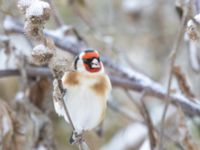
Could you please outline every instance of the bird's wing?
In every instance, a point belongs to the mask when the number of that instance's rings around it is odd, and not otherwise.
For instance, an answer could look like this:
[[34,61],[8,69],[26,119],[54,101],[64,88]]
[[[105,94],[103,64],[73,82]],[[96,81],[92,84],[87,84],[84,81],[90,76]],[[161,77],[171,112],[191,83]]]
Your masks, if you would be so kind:
[[[64,118],[68,123],[68,118],[64,108],[63,103],[61,100],[57,101],[54,100],[54,106],[56,113],[60,116],[64,117]],[[64,100],[65,102],[66,97],[65,95]]]
[[66,114],[65,111],[63,104],[63,102],[62,100],[63,98],[65,102],[66,98],[66,94],[67,95],[66,93],[64,97],[63,96],[63,95],[60,90],[58,86],[58,80],[54,80],[53,85],[54,85],[53,98],[54,107],[55,111],[59,116],[63,116],[68,123],[68,119]]

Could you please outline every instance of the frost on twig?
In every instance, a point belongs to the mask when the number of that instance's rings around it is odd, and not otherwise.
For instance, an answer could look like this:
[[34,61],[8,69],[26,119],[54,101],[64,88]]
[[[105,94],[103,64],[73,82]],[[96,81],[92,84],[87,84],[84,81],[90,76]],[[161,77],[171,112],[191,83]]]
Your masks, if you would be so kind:
[[[159,98],[164,101],[166,100],[166,91],[164,87],[147,76],[135,70],[131,70],[124,67],[118,64],[117,65],[111,60],[106,57],[103,57],[102,60],[107,67],[111,68],[111,69],[119,74],[124,75],[123,77],[111,76],[111,80],[114,86],[116,86],[140,92],[144,90],[147,90],[149,94],[155,97]],[[170,95],[170,99],[172,100],[173,104],[180,104],[184,111],[187,113],[191,115],[195,115],[200,114],[200,110],[198,105],[195,104],[190,102],[186,97],[179,93],[178,93]],[[61,49],[72,54],[77,54],[81,49],[85,48],[85,44],[84,46],[81,42],[76,43],[76,45],[72,44],[67,40],[51,34],[47,31],[45,33],[54,40],[56,46]],[[11,18],[6,18],[6,22],[9,20],[13,25],[16,24],[12,28],[7,31],[10,32],[22,34],[23,30],[22,26],[17,24],[15,20],[11,20]],[[45,69],[43,68],[42,70],[38,68],[33,68],[28,71],[31,71],[31,74],[37,75],[41,75],[48,74],[46,71],[41,71]],[[57,60],[57,62],[58,66],[62,64],[63,69],[64,67],[64,63],[62,62],[68,62],[65,60]],[[67,68],[66,66],[65,69]]]

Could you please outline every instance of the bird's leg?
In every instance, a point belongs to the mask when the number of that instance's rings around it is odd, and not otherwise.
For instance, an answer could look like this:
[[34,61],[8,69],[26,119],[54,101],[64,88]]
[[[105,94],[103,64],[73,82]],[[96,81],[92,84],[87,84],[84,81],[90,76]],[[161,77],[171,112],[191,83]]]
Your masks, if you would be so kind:
[[70,144],[77,144],[82,142],[83,140],[83,132],[80,132],[80,133],[76,131],[73,131],[71,137],[70,138],[70,142],[69,140]]

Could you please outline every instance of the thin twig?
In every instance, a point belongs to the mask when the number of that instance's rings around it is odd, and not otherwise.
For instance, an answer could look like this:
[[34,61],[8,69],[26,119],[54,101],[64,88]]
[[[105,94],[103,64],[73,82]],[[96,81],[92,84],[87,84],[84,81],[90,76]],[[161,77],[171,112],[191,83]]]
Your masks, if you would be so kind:
[[53,0],[48,0],[48,2],[49,2],[51,6],[52,14],[56,24],[58,25],[56,26],[60,26],[64,25],[64,22],[60,16],[58,12],[58,9],[57,9]]
[[176,42],[175,40],[172,50],[172,52],[170,66],[170,73],[167,87],[167,99],[168,99],[166,104],[163,112],[161,124],[161,128],[160,131],[161,129],[160,140],[159,149],[162,150],[163,148],[163,141],[164,125],[165,119],[168,108],[171,102],[170,98],[169,100],[168,98],[170,97],[170,92],[172,80],[173,73],[172,72],[173,68],[175,64],[177,54],[180,48],[181,43],[183,38],[184,32],[184,23],[185,23],[188,11],[188,6],[186,6],[184,11],[183,14],[183,18],[182,16],[180,27],[177,35]]
[[[93,31],[94,29],[95,31],[95,26],[93,21],[91,21],[91,15],[90,14],[86,12],[87,13],[83,13],[78,6],[79,5],[75,5],[77,4],[72,2],[71,5],[75,13],[79,18],[83,20],[83,21],[89,28],[89,29]],[[88,8],[84,8],[87,10],[90,9],[90,8],[85,5],[86,6],[83,6]],[[87,15],[89,16],[86,16]]]
[[143,109],[140,109],[143,111],[142,114],[146,123],[147,127],[148,127],[148,131],[150,144],[151,150],[154,150],[156,147],[157,143],[155,135],[155,129],[153,125],[153,122],[150,115],[148,110],[147,109],[146,105],[144,101],[146,95],[144,91],[143,93],[140,100],[141,104]]
[[[151,118],[150,114],[147,109],[145,110],[146,112],[143,111],[141,105],[140,107],[139,103],[136,102],[130,92],[131,91],[125,90],[125,92],[131,101],[136,105],[139,110],[139,111],[144,117],[144,113],[147,113],[148,117],[151,121],[150,121],[153,125],[153,122]],[[132,119],[130,120],[134,121],[137,119],[132,117],[129,114],[125,113],[122,111],[121,112],[121,107],[116,105],[115,102],[113,105],[112,102],[109,106],[115,111],[121,114],[129,119]],[[183,146],[177,141],[174,139],[171,138],[173,137],[166,135],[168,134],[164,134],[165,138],[171,141],[178,147],[182,150],[184,150]],[[144,121],[140,119],[141,120],[137,120],[138,123],[141,123],[141,125],[146,125],[146,126],[148,125],[147,122]],[[144,91],[141,97],[141,101],[143,104],[144,100],[143,102],[145,94],[145,93]],[[155,128],[154,127],[154,131],[158,134],[160,134],[160,130],[159,130]]]
[[132,121],[143,122],[143,121],[139,115],[134,115],[133,113],[135,112],[132,112],[126,108],[118,104],[116,103],[118,102],[112,101],[108,101],[108,106],[113,110],[116,112],[120,113],[121,114]]
[[142,95],[140,99],[141,104],[138,103],[134,101],[134,100],[131,94],[127,91],[126,92],[126,93],[129,98],[137,107],[138,108],[140,113],[143,117],[145,121],[145,123],[148,128],[149,138],[151,149],[151,150],[155,150],[153,149],[155,148],[157,143],[156,144],[156,139],[154,135],[155,130],[156,131],[153,125],[153,122],[149,113],[146,107],[144,100],[147,95],[146,91],[144,91],[143,90]]
[[125,92],[128,97],[132,102],[133,104],[134,102],[134,104],[138,109],[138,110],[141,114],[141,107],[139,103],[135,101],[133,97],[130,92],[130,90],[129,92],[126,88]]

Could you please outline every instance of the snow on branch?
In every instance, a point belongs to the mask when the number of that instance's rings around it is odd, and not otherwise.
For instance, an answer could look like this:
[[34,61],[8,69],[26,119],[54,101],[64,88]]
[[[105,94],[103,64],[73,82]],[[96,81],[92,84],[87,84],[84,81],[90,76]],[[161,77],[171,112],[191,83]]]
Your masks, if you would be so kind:
[[[146,90],[147,94],[152,96],[157,97],[162,100],[165,101],[167,100],[167,92],[165,88],[163,86],[147,77],[147,76],[132,69],[124,68],[117,64],[118,65],[115,64],[109,59],[104,56],[103,58],[102,56],[102,61],[104,62],[105,66],[110,68],[120,75],[120,77],[115,76],[111,76],[111,80],[114,86],[122,87],[123,88],[130,89],[139,92]],[[54,41],[55,45],[63,50],[68,52],[74,55],[78,54],[81,50],[85,48],[85,44],[81,41],[75,43],[71,43],[71,41],[66,38],[60,37],[55,34],[51,34],[47,31],[45,31],[45,35],[52,38]],[[181,93],[177,93],[175,94],[171,94],[169,98],[170,99],[171,99],[173,104],[181,106],[185,112],[191,115],[200,115],[200,105],[192,102],[183,95]],[[5,19],[4,23],[12,25],[12,28],[11,26],[5,31],[12,33],[24,34],[23,26],[19,23],[10,17]]]

